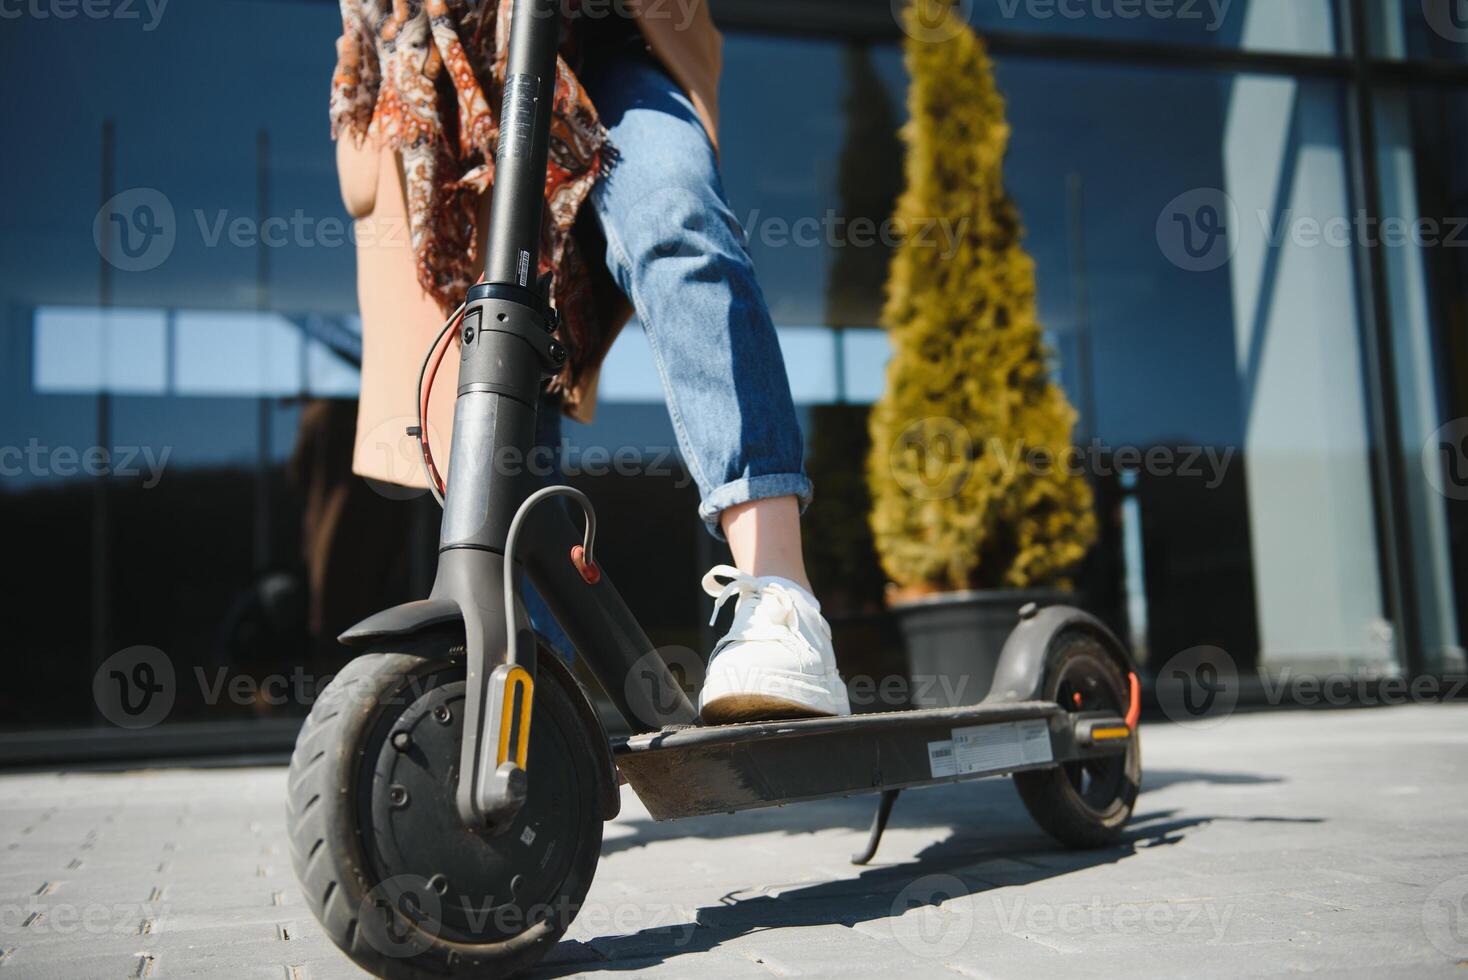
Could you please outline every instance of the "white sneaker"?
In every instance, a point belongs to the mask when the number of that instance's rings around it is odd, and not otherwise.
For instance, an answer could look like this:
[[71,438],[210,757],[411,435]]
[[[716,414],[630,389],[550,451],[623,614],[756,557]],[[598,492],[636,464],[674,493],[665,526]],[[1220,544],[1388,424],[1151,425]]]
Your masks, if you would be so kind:
[[738,596],[732,628],[714,648],[698,704],[704,724],[723,724],[760,720],[847,715],[851,713],[847,692],[837,670],[829,627],[820,613],[819,602],[805,589],[790,580],[773,576],[754,577],[724,564],[711,569],[702,580],[705,591],[716,599],[711,626],[726,600]]

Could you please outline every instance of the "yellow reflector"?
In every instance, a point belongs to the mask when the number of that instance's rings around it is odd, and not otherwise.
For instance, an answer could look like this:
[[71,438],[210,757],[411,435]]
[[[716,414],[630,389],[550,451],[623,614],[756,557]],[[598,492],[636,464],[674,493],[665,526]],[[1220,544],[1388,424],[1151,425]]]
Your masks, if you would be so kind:
[[520,725],[516,742],[515,763],[521,770],[526,768],[533,687],[533,682],[527,670],[516,664],[505,673],[501,705],[501,714],[497,765],[507,761],[510,746],[515,714],[515,694],[518,689],[521,693]]
[[1094,727],[1090,733],[1091,741],[1098,741],[1122,739],[1130,737],[1131,731],[1127,726]]

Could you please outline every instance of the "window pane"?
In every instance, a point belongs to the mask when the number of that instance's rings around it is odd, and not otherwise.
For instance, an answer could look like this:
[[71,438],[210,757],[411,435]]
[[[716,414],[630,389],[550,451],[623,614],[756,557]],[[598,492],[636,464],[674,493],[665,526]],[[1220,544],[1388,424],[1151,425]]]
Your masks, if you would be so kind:
[[1434,60],[1457,62],[1468,60],[1468,11],[1460,0],[1372,0],[1365,4],[1371,52],[1375,56],[1395,59]]
[[1428,668],[1447,673],[1465,670],[1462,624],[1468,615],[1468,368],[1468,337],[1463,329],[1463,310],[1468,307],[1468,219],[1463,218],[1468,189],[1462,166],[1468,122],[1468,94],[1461,90],[1426,88],[1383,92],[1377,96],[1378,168],[1382,184],[1383,224],[1396,221],[1405,234],[1383,251],[1387,273],[1409,526],[1403,532],[1412,546],[1419,616]]
[[880,397],[885,385],[885,371],[891,348],[886,332],[875,330],[847,330],[842,333],[843,360],[844,400],[860,403],[869,403]]
[[[25,673],[19,698],[3,698],[4,727],[100,723],[90,676],[103,659],[128,644],[154,645],[170,659],[181,684],[170,722],[248,720],[301,713],[307,705],[213,699],[195,683],[195,669],[261,678],[338,662],[332,633],[386,601],[406,597],[407,513],[349,475],[355,403],[310,396],[356,392],[355,262],[337,184],[324,95],[341,18],[332,4],[286,4],[267,18],[252,4],[171,5],[127,19],[12,17],[0,33],[0,79],[13,97],[0,101],[0,118],[11,131],[31,133],[37,151],[0,156],[0,171],[17,192],[0,213],[0,416],[19,460],[0,458],[8,539],[35,559],[3,582],[13,604],[38,612],[15,623],[14,654]],[[342,593],[349,578],[315,575],[312,563],[360,568],[359,597]],[[99,186],[116,197],[103,209]]]
[[37,310],[34,319],[34,381],[36,390],[51,393],[163,393],[167,374],[167,317],[162,311],[71,307],[50,307]]
[[[1173,465],[1141,466],[1137,486],[1145,538],[1154,662],[1195,643],[1217,643],[1245,664],[1257,654],[1263,666],[1344,660],[1359,666],[1389,664],[1394,652],[1384,635],[1350,245],[1310,231],[1340,225],[1350,214],[1341,126],[1341,92],[1331,84],[1270,77],[1098,68],[1010,59],[1000,73],[1015,129],[1008,171],[1039,264],[1042,320],[1059,336],[1083,333],[1093,368],[1085,391],[1072,384],[1072,401],[1096,406],[1089,428],[1105,449],[1162,447],[1178,454]],[[1084,282],[1074,262],[1077,241],[1084,246]],[[1056,86],[1074,95],[1054,100]],[[1073,367],[1061,376],[1082,379]]]

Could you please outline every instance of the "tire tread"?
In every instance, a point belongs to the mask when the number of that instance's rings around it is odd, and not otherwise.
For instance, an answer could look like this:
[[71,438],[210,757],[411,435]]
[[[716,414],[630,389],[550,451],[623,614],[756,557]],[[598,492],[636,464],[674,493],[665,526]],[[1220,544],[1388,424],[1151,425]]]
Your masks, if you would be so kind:
[[[327,937],[361,967],[389,980],[441,980],[470,969],[474,976],[509,976],[537,963],[549,947],[524,945],[495,960],[492,969],[485,963],[472,964],[463,953],[467,947],[436,945],[424,954],[410,958],[392,958],[373,947],[360,930],[357,902],[371,890],[360,861],[354,858],[356,826],[350,795],[351,775],[357,762],[349,746],[358,732],[371,725],[378,696],[407,676],[438,662],[413,653],[368,652],[350,661],[323,692],[302,727],[292,757],[287,786],[287,820],[291,860],[304,898]],[[592,846],[600,848],[600,822]]]
[[[1060,767],[1016,773],[1012,779],[1025,808],[1040,827],[1050,836],[1066,846],[1081,849],[1092,849],[1113,845],[1121,839],[1137,798],[1140,780],[1140,743],[1133,739],[1131,766],[1134,777],[1126,781],[1120,812],[1103,821],[1087,810],[1081,809],[1066,791],[1066,776]],[[1073,650],[1079,649],[1108,663],[1113,671],[1121,673],[1098,641],[1084,634],[1073,634],[1059,638],[1046,658],[1047,690],[1049,679]],[[1125,690],[1124,678],[1119,678],[1120,690]]]

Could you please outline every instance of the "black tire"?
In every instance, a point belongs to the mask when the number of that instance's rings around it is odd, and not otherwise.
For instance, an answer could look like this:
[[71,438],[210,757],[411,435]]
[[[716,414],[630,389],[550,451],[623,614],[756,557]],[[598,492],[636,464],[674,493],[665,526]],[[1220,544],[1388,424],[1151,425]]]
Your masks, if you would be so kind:
[[290,766],[288,822],[292,861],[307,902],[329,938],[363,969],[390,980],[456,977],[510,977],[536,964],[557,942],[583,903],[598,861],[602,834],[595,733],[588,730],[556,670],[537,670],[528,764],[530,793],[520,814],[506,833],[490,837],[465,829],[452,805],[464,679],[463,658],[449,656],[448,640],[433,640],[401,652],[369,652],[350,662],[322,693],[300,732]]
[[[1141,781],[1140,738],[1134,735],[1129,741],[1125,752],[1099,759],[1066,763],[1054,768],[1016,773],[1013,780],[1026,809],[1043,830],[1062,844],[1078,848],[1098,848],[1116,843],[1133,811]],[[1047,656],[1043,699],[1056,701],[1069,710],[1104,710],[1126,715],[1131,695],[1127,678],[1099,641],[1085,633],[1062,635]]]

